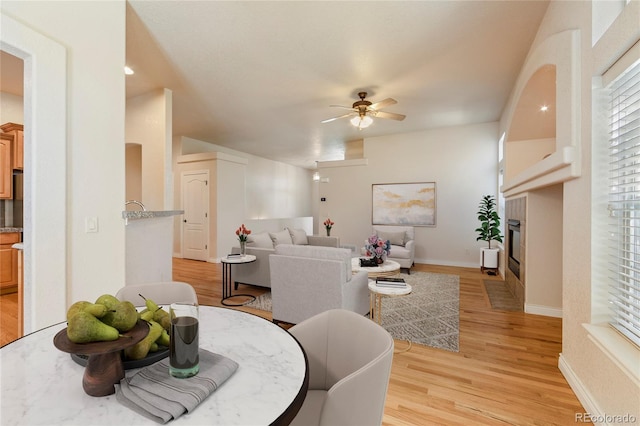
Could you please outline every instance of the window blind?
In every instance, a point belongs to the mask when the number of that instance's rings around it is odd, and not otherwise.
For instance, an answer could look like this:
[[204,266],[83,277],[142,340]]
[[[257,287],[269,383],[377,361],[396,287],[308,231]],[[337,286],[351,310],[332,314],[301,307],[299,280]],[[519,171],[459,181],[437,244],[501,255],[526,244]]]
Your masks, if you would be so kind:
[[610,233],[610,283],[609,299],[611,311],[611,325],[640,347],[640,61],[638,61],[610,85],[609,122],[609,185]]

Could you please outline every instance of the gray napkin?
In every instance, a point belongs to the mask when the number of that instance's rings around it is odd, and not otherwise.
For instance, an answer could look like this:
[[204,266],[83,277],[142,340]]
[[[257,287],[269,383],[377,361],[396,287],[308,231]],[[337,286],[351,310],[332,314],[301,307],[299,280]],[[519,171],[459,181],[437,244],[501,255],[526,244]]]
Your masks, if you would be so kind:
[[234,361],[221,355],[201,349],[199,353],[199,373],[195,376],[185,379],[173,378],[169,373],[169,358],[165,359],[142,369],[130,378],[125,378],[115,385],[116,391],[116,398],[120,403],[137,412],[153,420],[163,424],[178,417],[186,412],[190,412],[209,395],[230,377],[238,369],[238,364]]

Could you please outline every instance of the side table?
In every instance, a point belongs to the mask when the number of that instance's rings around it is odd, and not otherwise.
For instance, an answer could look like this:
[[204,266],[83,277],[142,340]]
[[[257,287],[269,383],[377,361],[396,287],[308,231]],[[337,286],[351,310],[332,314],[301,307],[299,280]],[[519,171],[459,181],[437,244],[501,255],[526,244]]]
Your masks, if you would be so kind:
[[[369,280],[368,285],[370,293],[370,318],[382,326],[382,319],[381,315],[382,305],[382,297],[397,297],[406,295],[411,293],[412,289],[411,285],[408,284],[404,287],[388,287],[378,286],[375,280]],[[407,348],[399,351],[395,351],[396,353],[405,352],[411,349],[412,344],[411,340],[407,340],[408,344]]]
[[[241,265],[254,262],[256,261],[256,255],[243,255],[229,258],[222,258],[221,262],[223,266],[222,277],[222,295],[221,304],[225,306],[242,306],[255,300],[255,296],[248,294],[232,294],[232,278],[231,269],[232,265]],[[232,304],[225,302],[229,299],[237,296],[249,297],[250,299],[241,303]]]

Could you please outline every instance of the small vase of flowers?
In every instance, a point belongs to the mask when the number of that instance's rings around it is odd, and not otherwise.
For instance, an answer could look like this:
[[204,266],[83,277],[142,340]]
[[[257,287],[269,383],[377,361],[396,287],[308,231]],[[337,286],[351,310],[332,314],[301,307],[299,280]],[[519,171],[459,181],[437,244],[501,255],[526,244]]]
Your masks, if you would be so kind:
[[390,253],[390,240],[381,240],[378,236],[374,234],[365,241],[365,245],[366,255],[370,257],[375,259],[378,264],[382,264]]
[[238,239],[240,243],[240,251],[243,257],[246,253],[246,245],[248,237],[251,233],[251,231],[250,230],[246,228],[244,224],[242,224],[235,232],[238,237]]
[[334,224],[334,222],[329,218],[327,218],[323,223],[326,229],[326,232],[327,236],[330,236],[331,229]]

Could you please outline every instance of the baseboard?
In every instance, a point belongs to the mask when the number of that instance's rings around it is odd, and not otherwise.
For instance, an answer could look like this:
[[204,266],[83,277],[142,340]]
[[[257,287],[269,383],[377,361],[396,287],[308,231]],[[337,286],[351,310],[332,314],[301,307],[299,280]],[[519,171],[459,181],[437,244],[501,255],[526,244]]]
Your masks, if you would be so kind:
[[[576,417],[580,415],[588,414],[591,420],[603,419],[602,411],[598,407],[590,393],[580,380],[564,357],[562,353],[559,354],[558,367],[576,396],[584,408],[586,413],[576,413]],[[603,422],[596,423],[595,421],[594,424],[606,425],[609,423]]]
[[531,304],[525,303],[524,309],[525,313],[547,316],[551,317],[562,318],[562,308],[556,308],[540,305]]
[[477,262],[459,262],[442,260],[434,259],[417,259],[417,258],[413,260],[416,263],[432,265],[454,266],[455,267],[476,268],[480,269],[480,264]]
[[174,252],[172,256],[176,258],[183,258],[182,253],[180,252]]

